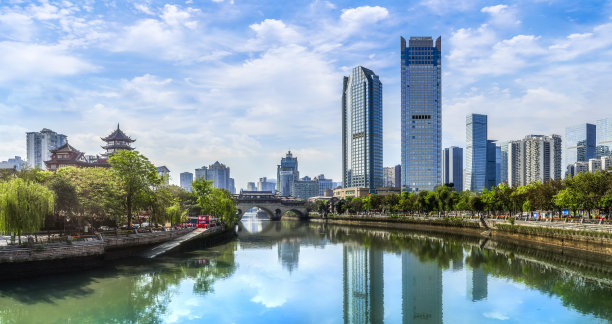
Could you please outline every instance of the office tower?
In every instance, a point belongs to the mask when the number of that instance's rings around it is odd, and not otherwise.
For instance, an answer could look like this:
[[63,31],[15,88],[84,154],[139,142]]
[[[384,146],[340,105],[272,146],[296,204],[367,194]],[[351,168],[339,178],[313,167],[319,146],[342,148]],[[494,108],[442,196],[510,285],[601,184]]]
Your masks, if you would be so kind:
[[429,261],[421,262],[417,256],[405,250],[401,252],[402,260],[402,323],[443,323],[442,291],[442,271],[435,262]]
[[32,168],[39,168],[45,171],[46,166],[43,162],[51,159],[51,150],[54,150],[62,146],[67,143],[67,135],[59,134],[49,129],[45,128],[38,132],[26,132],[27,156],[27,163]]
[[487,159],[486,162],[486,171],[485,188],[489,189],[497,185],[499,176],[499,162],[498,158],[500,156],[497,151],[496,140],[487,140],[487,150],[486,155]]
[[597,120],[595,124],[596,126],[596,157],[599,158],[607,156],[608,157],[612,157],[612,118],[607,118],[605,119]]
[[277,184],[276,189],[281,196],[291,196],[292,194],[291,190],[292,182],[299,179],[298,163],[297,158],[293,156],[290,150],[281,160],[281,164],[277,166],[277,177],[278,181]]
[[383,149],[382,144],[383,140],[382,127],[382,85],[378,76],[368,69],[360,66],[353,68],[351,75],[343,78],[342,108],[343,146],[343,181],[345,187],[355,187],[368,188],[370,192],[374,193],[376,188],[383,186]]
[[586,123],[568,127],[566,128],[565,143],[565,165],[572,165],[577,162],[588,162],[589,159],[596,157],[596,125]]
[[401,164],[399,164],[394,167],[395,168],[394,177],[394,187],[399,188],[401,188]]
[[319,196],[319,185],[317,180],[313,180],[308,177],[303,178],[298,180],[294,180],[292,183],[292,187],[291,189],[292,195],[296,198],[305,200],[311,197]]
[[519,186],[523,186],[537,181],[544,182],[548,180],[561,179],[561,150],[562,144],[560,135],[545,136],[543,135],[528,135],[523,140],[510,142],[508,152],[508,167],[509,185],[514,187]]
[[453,146],[444,149],[442,153],[442,184],[448,185],[453,187],[457,192],[463,191],[463,148]]
[[425,190],[433,190],[441,181],[442,118],[441,107],[441,37],[436,38],[435,45],[431,37],[410,37],[407,47],[405,38],[401,37],[401,162],[402,190],[416,191]]
[[195,178],[196,180],[202,178],[206,179],[207,167],[205,166],[203,166],[200,168],[195,169]]
[[[235,186],[235,182],[234,178],[229,178],[228,181],[228,185],[227,189],[231,194],[235,194],[236,193]],[[229,167],[228,169],[228,175],[229,173]]]
[[259,180],[257,184],[257,190],[260,191],[265,191],[274,192],[275,190],[275,183],[268,181],[267,177],[261,177],[263,178],[259,178]]
[[345,244],[343,247],[343,309],[344,323],[382,323],[384,316],[384,275],[383,252],[380,250]]
[[203,166],[195,170],[195,176],[196,180],[200,178],[213,182],[213,187],[220,189],[226,189],[231,193],[235,193],[234,180],[230,176],[230,168],[220,162],[216,161],[215,163],[208,166],[209,167]]
[[318,196],[324,196],[327,189],[332,190],[333,188],[333,183],[332,179],[326,179],[323,173],[314,178],[318,183]]
[[507,141],[505,142],[500,143],[500,177],[499,182],[502,183],[508,183],[508,158],[509,144],[511,143]]
[[466,158],[465,181],[465,189],[474,192],[480,192],[486,187],[487,153],[487,116],[479,114],[472,114],[467,116],[466,121]]
[[180,173],[180,187],[184,189],[191,192],[192,191],[193,173],[187,172],[182,172],[184,173]]
[[257,188],[254,182],[248,182],[247,185],[246,190],[249,191],[257,191]]

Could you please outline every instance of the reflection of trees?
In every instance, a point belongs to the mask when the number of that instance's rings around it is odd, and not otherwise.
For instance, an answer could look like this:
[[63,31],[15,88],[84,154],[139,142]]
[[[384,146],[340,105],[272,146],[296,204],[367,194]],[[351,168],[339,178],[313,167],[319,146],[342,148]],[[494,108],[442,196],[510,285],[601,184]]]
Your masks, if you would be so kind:
[[[178,258],[168,258],[150,265],[130,264],[121,264],[111,269],[99,270],[50,278],[16,282],[5,284],[0,289],[0,323],[59,323],[70,322],[139,323],[158,323],[163,322],[173,296],[178,293],[179,284],[186,279],[194,280],[193,292],[199,294],[209,293],[217,280],[231,276],[236,268],[234,257],[236,242],[231,242],[220,247],[220,252],[213,254],[207,251],[204,257],[200,251],[197,255],[186,254]],[[185,260],[182,264],[179,260]]]

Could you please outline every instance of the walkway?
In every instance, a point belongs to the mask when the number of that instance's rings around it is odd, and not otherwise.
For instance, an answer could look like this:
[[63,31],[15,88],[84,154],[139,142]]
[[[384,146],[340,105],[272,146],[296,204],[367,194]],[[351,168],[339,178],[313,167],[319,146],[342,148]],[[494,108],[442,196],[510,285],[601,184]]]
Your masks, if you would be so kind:
[[141,257],[151,259],[155,258],[172,250],[187,242],[197,238],[201,236],[210,235],[222,231],[223,227],[220,226],[209,229],[203,229],[199,228],[189,233],[182,236],[176,238],[172,240],[158,245],[148,250],[141,254]]

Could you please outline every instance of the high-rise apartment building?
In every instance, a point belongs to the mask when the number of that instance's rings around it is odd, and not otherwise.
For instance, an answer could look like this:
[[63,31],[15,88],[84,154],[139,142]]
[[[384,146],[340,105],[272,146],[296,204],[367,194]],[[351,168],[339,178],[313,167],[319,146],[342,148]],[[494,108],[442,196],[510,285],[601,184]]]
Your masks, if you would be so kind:
[[370,192],[374,193],[376,188],[383,186],[383,164],[382,103],[382,84],[376,74],[367,68],[360,66],[353,68],[350,76],[344,77],[342,98],[343,156],[343,181],[345,187],[357,187],[368,188]]
[[257,190],[260,191],[265,191],[274,192],[276,186],[274,182],[270,181],[268,181],[267,177],[261,177],[263,178],[259,178],[259,180],[257,184]]
[[203,178],[213,182],[213,187],[220,189],[226,189],[231,193],[235,193],[234,179],[230,177],[230,168],[217,161],[207,167],[203,165],[201,168],[195,169],[195,179]]
[[246,188],[247,191],[257,191],[257,188],[254,182],[248,182]]
[[191,192],[192,190],[193,177],[193,173],[187,172],[182,172],[184,173],[180,173],[180,184],[181,188]]
[[608,157],[612,157],[612,118],[607,118],[605,119],[597,120],[595,124],[596,126],[596,157],[599,158],[607,156]]
[[523,140],[510,142],[508,152],[508,167],[509,185],[514,187],[519,186],[523,186],[537,181],[544,182],[548,180],[561,179],[561,154],[562,148],[561,137],[558,135],[547,136],[541,135],[528,135]]
[[576,162],[587,162],[588,164],[589,159],[596,157],[596,125],[585,123],[566,128],[565,141],[565,165],[572,165]]
[[281,164],[277,166],[277,184],[276,189],[281,196],[292,196],[292,185],[293,181],[299,180],[299,176],[298,165],[297,157],[293,157],[293,156],[290,150],[281,160]]
[[45,170],[47,165],[43,162],[51,159],[51,150],[54,150],[62,146],[67,143],[67,135],[59,134],[49,129],[45,128],[38,132],[26,132],[27,156],[27,162],[30,167],[34,168],[38,167],[43,170]]
[[436,38],[435,43],[431,37],[410,37],[407,47],[405,38],[401,37],[401,164],[402,190],[416,191],[425,190],[433,190],[441,181],[442,120],[441,105],[442,98],[441,93],[441,37]]
[[466,117],[466,158],[465,181],[465,190],[469,190],[473,192],[480,192],[486,187],[487,173],[487,116],[480,114],[471,114]]
[[451,185],[458,192],[463,191],[463,148],[453,146],[444,149],[442,153],[442,184]]

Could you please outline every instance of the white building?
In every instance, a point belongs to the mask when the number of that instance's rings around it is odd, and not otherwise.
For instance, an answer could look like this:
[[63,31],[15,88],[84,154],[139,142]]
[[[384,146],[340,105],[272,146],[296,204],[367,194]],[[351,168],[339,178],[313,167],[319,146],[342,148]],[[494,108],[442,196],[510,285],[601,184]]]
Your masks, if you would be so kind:
[[558,135],[547,136],[539,135],[527,135],[523,140],[508,142],[508,184],[513,187],[526,185],[538,181],[543,182],[554,179],[561,179],[561,137]]
[[27,158],[27,162],[30,167],[34,168],[38,167],[41,169],[45,170],[46,168],[44,161],[47,161],[51,159],[51,150],[54,150],[62,146],[67,143],[67,135],[59,134],[49,129],[45,128],[38,132],[26,132]]

